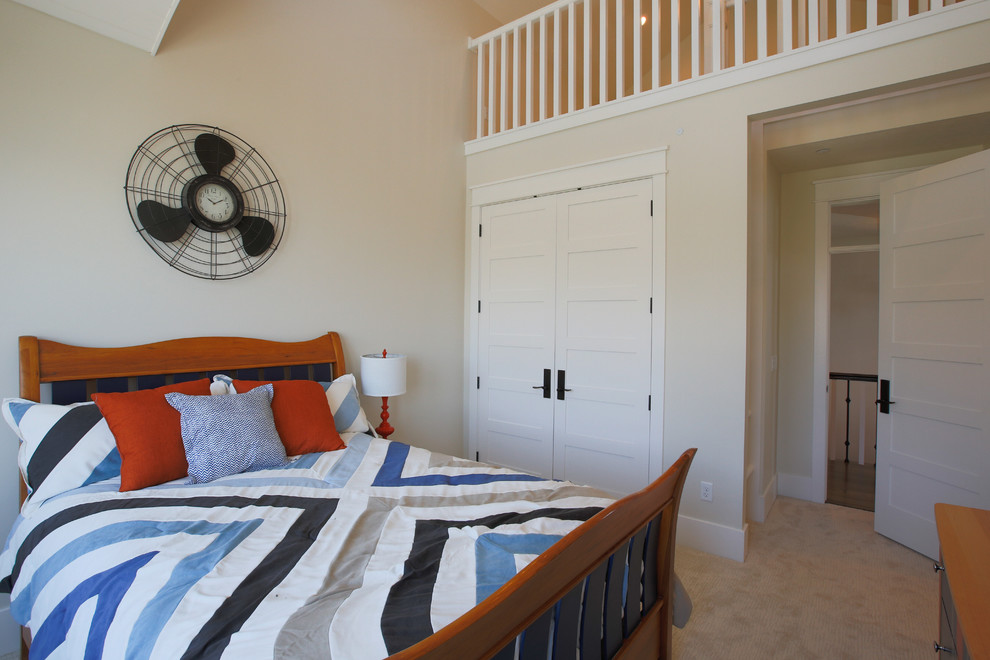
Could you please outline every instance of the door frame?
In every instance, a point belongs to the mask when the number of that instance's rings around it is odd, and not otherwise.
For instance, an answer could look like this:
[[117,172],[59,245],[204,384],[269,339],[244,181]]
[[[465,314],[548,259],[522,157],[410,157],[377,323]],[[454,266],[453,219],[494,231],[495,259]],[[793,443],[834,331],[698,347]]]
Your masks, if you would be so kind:
[[830,277],[830,226],[831,208],[832,204],[879,198],[882,183],[922,168],[914,167],[868,174],[814,181],[815,191],[814,326],[813,351],[813,385],[812,438],[812,473],[803,499],[821,503],[826,502],[827,486],[829,394],[828,390]]
[[468,191],[469,212],[466,219],[466,249],[468,256],[465,266],[464,376],[464,420],[465,456],[474,459],[478,451],[478,391],[476,385],[478,374],[478,323],[481,208],[485,206],[530,197],[553,194],[595,186],[607,185],[640,179],[653,179],[653,302],[652,355],[650,438],[650,480],[663,474],[663,421],[666,254],[665,186],[667,147],[563,167],[470,187]]

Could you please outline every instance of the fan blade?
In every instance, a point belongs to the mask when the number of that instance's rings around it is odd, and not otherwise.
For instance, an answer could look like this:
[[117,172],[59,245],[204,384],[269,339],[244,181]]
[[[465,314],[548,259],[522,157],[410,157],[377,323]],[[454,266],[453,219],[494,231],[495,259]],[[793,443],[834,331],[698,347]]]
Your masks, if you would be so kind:
[[214,175],[219,175],[221,170],[235,158],[235,152],[233,146],[219,136],[209,133],[202,133],[195,140],[195,152],[201,164],[208,173]]
[[144,200],[137,205],[137,215],[144,229],[155,239],[165,242],[172,242],[182,237],[193,219],[184,208],[173,208],[152,200]]
[[248,255],[255,257],[264,253],[271,245],[275,236],[275,229],[271,222],[263,218],[252,216],[244,216],[235,227],[241,234],[245,251]]

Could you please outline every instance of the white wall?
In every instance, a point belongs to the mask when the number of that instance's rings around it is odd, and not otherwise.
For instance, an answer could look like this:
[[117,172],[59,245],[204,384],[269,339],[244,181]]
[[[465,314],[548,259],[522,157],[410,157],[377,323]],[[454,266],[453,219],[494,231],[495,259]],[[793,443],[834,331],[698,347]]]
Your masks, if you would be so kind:
[[[463,452],[461,420],[465,178],[464,140],[467,136],[472,68],[466,38],[495,27],[492,18],[465,0],[366,0],[341,2],[237,0],[181,3],[156,57],[5,0],[0,0],[0,276],[8,296],[0,317],[0,396],[17,396],[17,335],[30,334],[80,344],[123,345],[191,335],[232,334],[289,340],[307,339],[331,329],[341,332],[350,368],[357,368],[359,354],[385,348],[410,355],[408,394],[389,400],[396,438],[457,455]],[[121,190],[132,153],[151,132],[176,123],[204,123],[228,129],[260,150],[282,182],[288,213],[286,233],[276,254],[257,273],[223,283],[199,280],[168,267],[136,234]],[[15,436],[4,427],[0,432],[0,535],[5,536],[16,513]],[[364,402],[374,419],[380,400]]]
[[[750,118],[820,101],[990,62],[990,40],[986,39],[987,25],[972,25],[957,30],[646,110],[468,156],[469,186],[668,145],[667,208],[667,263],[664,430],[663,460],[668,466],[686,447],[700,448],[686,485],[678,540],[739,559],[745,552],[744,482],[745,468],[747,329],[748,135]],[[714,502],[699,501],[699,484],[701,480],[714,483]]]
[[[829,372],[876,374],[878,365],[879,289],[879,251],[839,253],[831,255],[831,274],[829,318]],[[876,415],[877,383],[854,381],[847,383],[839,380],[831,382],[829,428],[829,460],[845,460],[846,420],[848,414],[849,460],[856,463],[873,465],[875,461]]]

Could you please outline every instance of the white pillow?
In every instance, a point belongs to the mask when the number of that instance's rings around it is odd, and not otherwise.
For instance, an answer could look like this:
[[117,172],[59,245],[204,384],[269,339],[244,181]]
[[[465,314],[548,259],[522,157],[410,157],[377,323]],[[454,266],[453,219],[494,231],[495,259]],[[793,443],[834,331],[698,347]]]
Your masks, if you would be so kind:
[[43,404],[16,398],[5,398],[0,406],[3,417],[21,441],[18,453],[18,465],[23,479],[28,486],[32,501],[40,502],[66,491],[91,483],[114,477],[119,477],[121,461],[114,437],[96,405],[90,402],[67,405]]
[[342,434],[350,432],[367,433],[371,430],[371,426],[366,415],[361,406],[355,377],[351,374],[344,374],[333,381],[326,390],[327,396],[337,431]]

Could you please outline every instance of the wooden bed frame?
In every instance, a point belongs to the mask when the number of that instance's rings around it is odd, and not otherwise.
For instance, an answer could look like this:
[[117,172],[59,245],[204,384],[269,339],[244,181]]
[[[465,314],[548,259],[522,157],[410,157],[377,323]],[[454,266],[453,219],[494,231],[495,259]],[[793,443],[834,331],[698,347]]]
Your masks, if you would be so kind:
[[[554,657],[591,659],[610,658],[670,658],[671,644],[674,543],[680,496],[695,449],[686,451],[663,476],[643,490],[615,502],[549,548],[482,603],[422,642],[390,657],[394,660],[465,658],[513,658],[518,646],[519,659],[546,658],[548,646],[555,649]],[[97,348],[73,346],[28,336],[20,338],[20,397],[40,401],[42,383],[51,383],[53,403],[87,400],[93,392],[133,390],[223,373],[250,379],[307,379],[327,381],[346,372],[339,334],[331,332],[308,342],[280,342],[234,337],[206,337],[179,339],[130,347]],[[22,627],[22,658],[27,659],[31,633]],[[21,502],[26,496],[26,486],[21,482]]]

